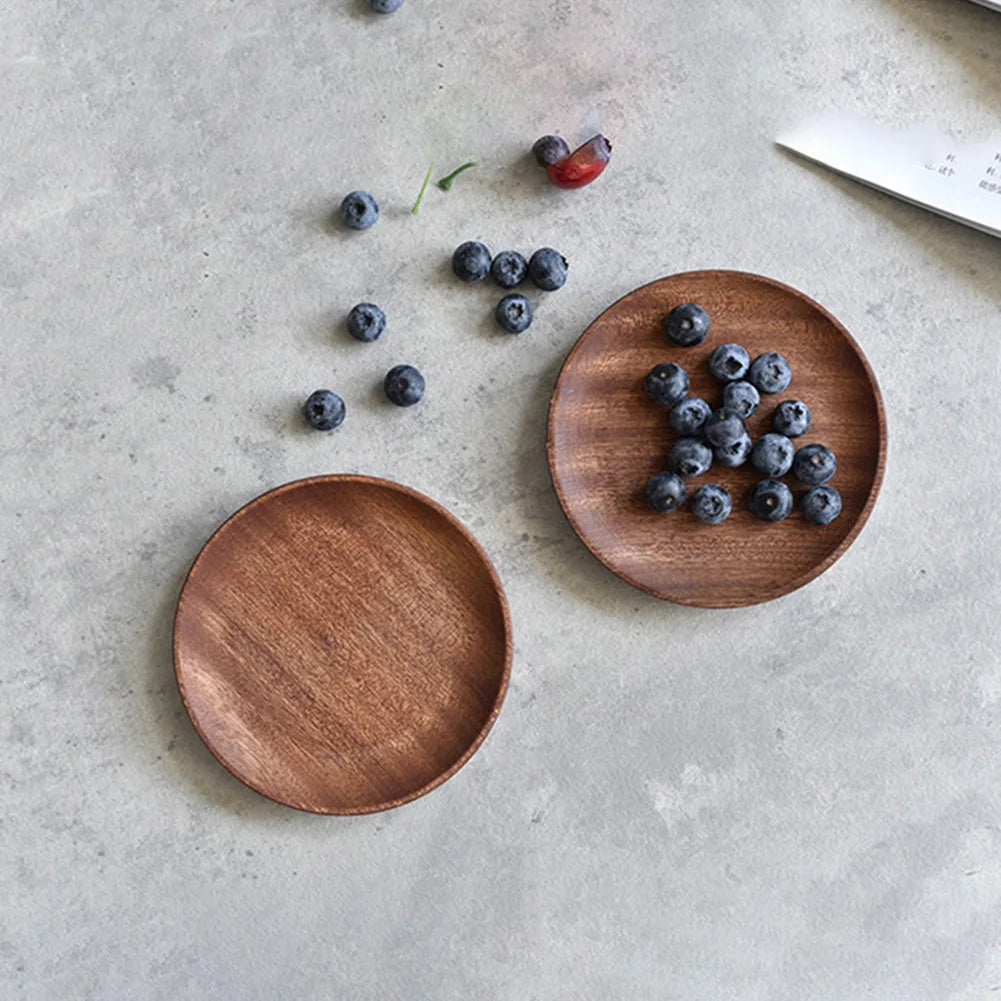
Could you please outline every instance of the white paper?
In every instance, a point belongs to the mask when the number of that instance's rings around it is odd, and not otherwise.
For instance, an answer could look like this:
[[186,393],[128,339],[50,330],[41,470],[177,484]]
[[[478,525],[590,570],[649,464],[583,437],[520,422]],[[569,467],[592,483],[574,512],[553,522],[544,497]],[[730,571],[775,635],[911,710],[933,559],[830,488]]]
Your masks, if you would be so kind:
[[814,118],[780,136],[775,142],[787,149],[869,185],[955,220],[1001,237],[1001,141],[962,146],[927,130],[900,132],[885,129],[863,119],[846,115],[830,115]]
[[974,0],[972,1],[995,11],[1001,11],[1001,4],[995,0]]

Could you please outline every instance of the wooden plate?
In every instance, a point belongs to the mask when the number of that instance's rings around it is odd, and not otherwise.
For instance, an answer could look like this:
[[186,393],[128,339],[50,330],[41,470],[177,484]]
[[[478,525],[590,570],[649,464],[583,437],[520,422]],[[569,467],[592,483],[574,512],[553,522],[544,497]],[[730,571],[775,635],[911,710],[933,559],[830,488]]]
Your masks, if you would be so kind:
[[[876,499],[885,464],[886,428],[882,399],[871,368],[853,338],[835,318],[803,294],[771,279],[734,271],[696,271],[660,279],[625,296],[595,320],[571,350],[559,376],[551,402],[548,431],[549,463],[557,495],[578,536],[597,558],[626,581],[659,598],[702,607],[735,607],[771,600],[804,585],[833,564],[858,535]],[[703,482],[720,482],[733,494],[734,510],[728,521],[714,527],[697,522],[687,509],[664,516],[647,509],[642,494],[648,477],[666,468],[666,455],[672,441],[667,411],[652,404],[644,390],[645,375],[659,362],[676,361],[690,373],[690,394],[704,397],[713,407],[721,405],[721,389],[708,373],[707,363],[714,346],[729,342],[741,343],[752,356],[774,349],[789,359],[794,378],[785,393],[763,397],[758,413],[747,422],[752,439],[770,430],[771,416],[779,400],[799,398],[810,406],[814,425],[795,443],[824,442],[835,451],[839,467],[831,484],[842,494],[843,512],[830,526],[818,527],[803,520],[798,508],[782,523],[759,522],[746,508],[745,494],[760,477],[749,464],[736,470],[714,466],[705,476],[685,482],[690,494]],[[663,336],[663,319],[676,304],[699,302],[711,316],[710,334],[701,345],[687,349],[674,346]],[[806,488],[790,475],[784,478],[798,499]]]
[[182,590],[175,618],[174,661],[183,701],[198,733],[218,760],[235,776],[266,797],[299,809],[325,814],[356,814],[383,810],[420,797],[452,776],[476,751],[499,713],[511,670],[511,630],[507,602],[495,570],[471,533],[443,507],[411,489],[384,480],[348,475],[319,477],[286,484],[245,505],[216,531],[193,564]]

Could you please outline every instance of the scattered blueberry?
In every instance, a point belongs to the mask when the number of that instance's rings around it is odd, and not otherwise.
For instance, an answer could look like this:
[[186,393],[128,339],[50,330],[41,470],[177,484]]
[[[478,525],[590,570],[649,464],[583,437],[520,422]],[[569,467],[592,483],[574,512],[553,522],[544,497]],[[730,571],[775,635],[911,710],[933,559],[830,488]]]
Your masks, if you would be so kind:
[[666,337],[673,343],[682,347],[694,346],[702,342],[708,334],[710,326],[710,320],[708,315],[702,307],[693,303],[684,303],[673,308],[667,316],[664,328]]
[[503,297],[499,302],[495,310],[495,319],[499,326],[508,333],[515,334],[521,333],[529,327],[533,318],[533,312],[531,304],[528,299],[519,294],[510,294]]
[[713,458],[717,464],[726,468],[735,468],[744,464],[752,452],[752,440],[746,432],[733,443],[727,446],[713,448]]
[[373,11],[380,13],[391,13],[396,11],[402,6],[403,0],[368,0],[369,5]]
[[379,210],[377,202],[369,193],[362,191],[353,191],[344,197],[340,205],[340,214],[343,221],[349,228],[360,230],[368,229],[375,224],[379,217]]
[[780,403],[773,414],[773,429],[778,433],[785,435],[790,438],[797,437],[803,434],[810,428],[812,419],[810,410],[806,404],[797,400],[788,400]]
[[803,482],[814,486],[823,484],[832,478],[836,470],[836,459],[834,453],[825,445],[814,443],[803,446],[795,454],[792,468],[796,477]]
[[461,280],[465,282],[475,282],[484,279],[490,271],[491,257],[489,250],[484,244],[476,241],[467,241],[458,246],[453,253],[451,263],[453,273]]
[[784,476],[792,466],[795,450],[792,441],[784,435],[773,433],[767,433],[754,443],[750,457],[753,465],[761,474],[767,477],[775,477]]
[[645,381],[646,392],[656,403],[671,406],[685,398],[689,387],[689,378],[685,369],[674,363],[663,363],[654,367],[648,374]]
[[776,352],[767,352],[758,356],[751,364],[748,374],[748,379],[761,393],[772,394],[780,392],[787,388],[791,380],[791,370],[787,361],[782,355]]
[[645,501],[650,508],[658,512],[665,513],[676,511],[684,503],[686,492],[683,482],[677,474],[669,472],[665,472],[654,475],[648,480],[644,492]]
[[723,397],[724,407],[737,413],[744,421],[754,415],[760,403],[760,396],[757,390],[751,383],[745,381],[730,382],[724,386]]
[[509,289],[517,287],[525,280],[528,270],[528,265],[523,255],[515,251],[502,251],[495,256],[490,266],[490,275],[497,284],[503,288]]
[[413,405],[420,401],[424,394],[425,388],[425,380],[421,373],[411,365],[398,365],[389,370],[384,380],[384,388],[387,398],[397,406],[405,407]]
[[837,490],[827,484],[810,487],[800,502],[804,518],[811,523],[819,525],[827,525],[834,521],[842,511],[842,500]]
[[747,374],[751,361],[748,352],[740,344],[728,343],[716,347],[710,356],[709,363],[710,374],[719,382],[726,383],[742,380]]
[[528,267],[529,276],[537,287],[545,291],[553,291],[562,287],[567,280],[568,264],[566,260],[558,251],[548,247],[544,247],[535,251],[529,260]]
[[690,506],[695,517],[698,521],[709,524],[718,524],[725,520],[730,514],[732,509],[732,501],[730,493],[725,488],[718,484],[706,484],[699,487],[691,499]]
[[354,306],[348,314],[347,327],[349,334],[358,341],[369,342],[377,340],[384,332],[386,328],[386,317],[381,308],[375,304],[362,302]]
[[734,444],[746,433],[744,422],[737,412],[724,407],[717,410],[708,418],[703,428],[703,434],[707,442],[714,447],[724,447]]
[[543,167],[547,167],[567,158],[570,154],[570,149],[564,138],[554,135],[544,135],[533,144],[532,152],[538,164]]
[[344,421],[346,410],[343,399],[336,393],[327,389],[320,389],[312,393],[305,402],[303,409],[304,416],[308,424],[317,430],[328,431],[337,427]]
[[668,466],[674,472],[684,477],[692,477],[701,475],[708,471],[712,462],[712,451],[695,437],[682,437],[677,440],[670,449],[668,456]]
[[685,397],[673,406],[669,416],[669,423],[672,431],[679,436],[690,436],[695,434],[704,424],[712,412],[708,403],[698,397]]
[[788,486],[780,481],[772,479],[765,479],[757,483],[750,492],[748,499],[748,505],[752,513],[761,520],[771,522],[777,522],[787,517],[793,508],[793,496]]

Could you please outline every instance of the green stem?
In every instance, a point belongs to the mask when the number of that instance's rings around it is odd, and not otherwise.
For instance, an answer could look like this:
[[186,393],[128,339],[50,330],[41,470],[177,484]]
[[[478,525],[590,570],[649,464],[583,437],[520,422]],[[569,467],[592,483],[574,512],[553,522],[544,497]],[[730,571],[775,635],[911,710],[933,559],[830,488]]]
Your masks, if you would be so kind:
[[464,171],[476,165],[474,162],[466,162],[447,175],[436,182],[439,188],[446,191],[450,189],[455,178]]
[[431,163],[424,178],[420,191],[414,204],[411,211],[413,215],[418,214],[419,208],[429,182],[434,165]]

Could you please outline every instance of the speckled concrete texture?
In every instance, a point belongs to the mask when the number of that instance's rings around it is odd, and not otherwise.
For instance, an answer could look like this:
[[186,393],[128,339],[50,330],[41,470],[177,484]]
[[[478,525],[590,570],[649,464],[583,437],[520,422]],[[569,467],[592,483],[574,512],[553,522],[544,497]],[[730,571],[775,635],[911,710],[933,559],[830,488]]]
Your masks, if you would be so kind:
[[[771,144],[779,130],[814,112],[843,108],[896,127],[929,122],[968,142],[998,134],[1001,16],[962,0],[841,0],[831,3],[563,0],[478,3],[408,0],[396,15],[373,16],[359,0],[11,2],[0,8],[0,314],[2,318],[0,632],[0,998],[42,1001],[334,998],[362,1001],[707,1001],[980,1001],[1001,990],[1001,706],[997,397],[1001,362],[999,242],[788,157]],[[430,494],[470,525],[494,560],[510,597],[516,641],[511,691],[495,730],[467,767],[432,795],[391,813],[349,820],[302,815],[263,800],[226,774],[200,742],[184,714],[173,679],[169,627],[183,574],[214,526],[253,495],[292,478],[335,470],[389,476]],[[564,520],[550,486],[543,445],[548,394],[564,354],[593,316],[637,284],[691,267],[733,267],[771,275],[817,298],[855,333],[883,386],[891,437],[886,482],[869,524],[841,562],[802,590],[758,608],[709,612],[664,605],[629,588],[587,554]],[[461,286],[447,273],[450,250],[465,238],[525,251],[552,244],[572,261],[568,286],[539,300],[535,325],[517,339],[497,333],[489,316],[498,292]],[[595,185],[572,193],[550,188],[525,151],[551,130],[576,141],[598,128],[614,141],[613,164]],[[429,384],[421,406],[400,412],[379,398],[383,372],[400,361],[419,365]],[[323,384],[345,396],[348,421],[330,436],[302,429],[297,406]],[[351,188],[372,190],[383,207],[375,229],[349,234],[328,218]],[[390,329],[376,345],[351,342],[342,319],[360,299],[383,305]],[[409,214],[429,161],[438,176],[470,158],[479,165]]]

